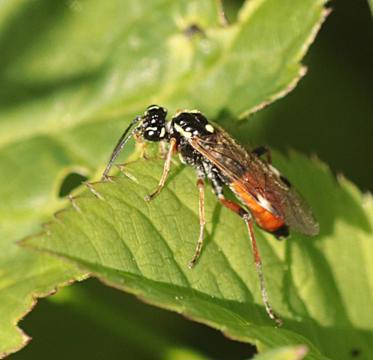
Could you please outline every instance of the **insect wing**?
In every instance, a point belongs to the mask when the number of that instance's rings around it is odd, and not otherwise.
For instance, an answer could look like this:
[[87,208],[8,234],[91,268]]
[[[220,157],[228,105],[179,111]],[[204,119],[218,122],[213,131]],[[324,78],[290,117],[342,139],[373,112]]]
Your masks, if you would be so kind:
[[308,235],[316,235],[319,231],[319,226],[312,213],[309,207],[295,189],[283,181],[275,169],[255,155],[248,152],[241,146],[234,141],[230,136],[220,129],[216,127],[213,134],[203,137],[193,137],[189,139],[190,145],[217,167],[230,182],[238,184],[249,193],[258,204],[275,215],[283,219],[285,223],[298,232]]
[[285,221],[290,227],[299,232],[308,235],[317,235],[319,232],[319,225],[314,217],[310,208],[303,198],[301,196],[293,187],[288,187],[285,191],[279,184],[279,180],[272,178],[268,183],[267,198],[272,203],[274,207],[281,215]]

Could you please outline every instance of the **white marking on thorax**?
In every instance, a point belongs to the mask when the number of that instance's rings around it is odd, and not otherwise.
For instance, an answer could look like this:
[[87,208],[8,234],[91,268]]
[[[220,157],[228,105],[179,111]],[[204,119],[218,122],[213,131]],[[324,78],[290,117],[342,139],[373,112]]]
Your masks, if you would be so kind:
[[175,124],[175,130],[179,133],[186,138],[189,138],[193,135],[189,132],[186,132],[182,127],[177,124]]
[[213,133],[214,132],[214,128],[211,124],[207,124],[205,127],[205,128],[208,132]]

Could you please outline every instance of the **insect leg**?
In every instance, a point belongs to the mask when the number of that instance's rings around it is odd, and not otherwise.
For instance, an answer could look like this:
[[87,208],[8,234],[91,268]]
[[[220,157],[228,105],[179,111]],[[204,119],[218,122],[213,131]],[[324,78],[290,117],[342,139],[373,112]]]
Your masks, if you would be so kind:
[[189,268],[193,268],[196,262],[200,255],[202,249],[204,237],[205,218],[204,203],[204,176],[200,175],[197,181],[197,185],[199,192],[199,213],[200,227],[200,231],[198,240],[194,255],[190,262],[189,261],[188,265]]
[[140,150],[140,157],[147,160],[148,158],[147,154],[146,153],[146,144],[143,140],[141,136],[135,133],[134,136],[134,138]]
[[247,226],[252,247],[253,254],[257,273],[259,278],[260,287],[262,300],[265,306],[266,311],[269,317],[276,322],[277,326],[282,326],[283,322],[275,313],[272,308],[269,302],[264,276],[262,267],[262,263],[259,251],[255,237],[253,226],[253,222],[251,217],[244,216],[243,218]]
[[149,195],[145,196],[145,201],[149,201],[156,197],[160,192],[164,186],[168,175],[170,170],[172,156],[174,151],[176,147],[176,139],[172,138],[170,140],[170,144],[166,159],[164,165],[163,173],[158,185],[154,192]]
[[160,141],[159,144],[159,155],[162,159],[166,159],[167,154],[166,143],[165,141]]
[[[221,204],[236,213],[244,220],[247,227],[251,244],[256,270],[258,275],[261,293],[262,300],[264,304],[267,313],[270,318],[276,322],[277,326],[281,326],[283,322],[275,313],[272,308],[269,302],[263,271],[261,258],[257,244],[254,232],[253,226],[253,222],[251,214],[236,203],[230,200],[225,199],[224,195],[220,192],[218,198]],[[214,189],[215,193],[217,191]],[[214,182],[213,185],[214,188]]]
[[271,152],[269,148],[265,146],[260,146],[251,151],[253,153],[259,157],[265,154],[266,154],[268,164],[272,164],[272,161]]

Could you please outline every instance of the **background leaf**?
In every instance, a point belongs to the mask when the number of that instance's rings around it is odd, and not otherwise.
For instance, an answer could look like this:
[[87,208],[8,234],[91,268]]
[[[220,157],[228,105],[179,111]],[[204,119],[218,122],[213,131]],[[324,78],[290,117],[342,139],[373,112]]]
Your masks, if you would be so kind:
[[372,18],[367,2],[363,0],[357,0],[353,4],[348,0],[342,0],[331,3],[332,11],[322,28],[311,50],[304,60],[308,68],[307,76],[300,82],[296,89],[283,99],[254,114],[249,121],[251,125],[247,130],[256,144],[267,144],[286,152],[290,147],[304,153],[316,154],[328,164],[334,172],[342,172],[364,191],[373,189],[373,172],[368,170],[366,165],[371,162],[371,154],[373,150],[373,143],[370,139],[373,128],[372,123],[369,119],[373,118],[373,108],[370,103],[373,96],[373,73],[370,69],[373,61],[373,47],[365,45],[373,43]]
[[373,11],[373,0],[368,0],[368,2],[370,6],[372,13]]
[[[0,10],[0,77],[2,84],[0,91],[0,166],[5,170],[0,173],[1,218],[0,287],[2,302],[0,318],[0,331],[3,335],[0,344],[0,354],[14,351],[24,343],[25,339],[14,326],[30,307],[36,297],[48,293],[59,284],[84,276],[81,272],[54,259],[32,255],[14,246],[14,241],[34,230],[44,220],[65,203],[58,195],[64,179],[71,171],[93,178],[99,164],[104,164],[113,142],[129,119],[151,102],[160,101],[172,110],[178,107],[198,107],[211,115],[223,111],[241,114],[279,96],[295,82],[301,69],[299,62],[323,17],[323,1],[307,0],[294,6],[291,0],[282,2],[281,7],[273,0],[248,2],[241,13],[237,23],[223,30],[217,25],[216,1],[149,1],[142,3],[135,1],[74,1],[68,2],[41,0],[30,2],[20,0],[4,2]],[[205,33],[188,38],[184,33],[188,26],[198,24]],[[144,14],[152,13],[144,27]],[[247,66],[239,66],[244,58]],[[235,77],[237,82],[227,81]],[[246,87],[248,80],[252,86]]]
[[307,348],[303,346],[299,345],[301,346],[298,346],[279,348],[275,350],[269,351],[255,357],[254,360],[299,360],[303,359],[307,352]]
[[256,275],[252,263],[247,234],[240,218],[219,206],[211,193],[207,198],[207,224],[208,234],[203,254],[197,267],[192,271],[185,267],[193,252],[198,234],[197,194],[191,191],[195,186],[195,175],[192,169],[176,166],[171,175],[169,183],[159,198],[148,204],[142,198],[155,186],[162,170],[162,162],[139,161],[128,166],[128,171],[142,182],[137,183],[124,177],[118,179],[113,183],[99,183],[94,187],[104,200],[99,200],[92,194],[86,193],[76,200],[76,206],[60,214],[60,221],[51,224],[44,236],[28,239],[27,244],[39,249],[48,251],[78,263],[112,286],[131,292],[154,304],[176,311],[221,330],[231,337],[242,341],[253,342],[262,349],[293,344],[307,344],[310,348],[309,359],[324,359],[315,346],[328,358],[349,359],[353,351],[358,350],[363,360],[371,358],[372,320],[369,310],[372,305],[371,289],[372,259],[372,201],[368,198],[365,210],[361,205],[361,196],[353,186],[342,179],[337,183],[324,166],[310,163],[294,153],[289,159],[277,158],[276,162],[309,200],[320,222],[321,234],[313,239],[294,234],[289,241],[278,242],[270,235],[256,231],[263,256],[267,282],[274,308],[285,321],[284,328],[276,330],[264,311],[258,291]]

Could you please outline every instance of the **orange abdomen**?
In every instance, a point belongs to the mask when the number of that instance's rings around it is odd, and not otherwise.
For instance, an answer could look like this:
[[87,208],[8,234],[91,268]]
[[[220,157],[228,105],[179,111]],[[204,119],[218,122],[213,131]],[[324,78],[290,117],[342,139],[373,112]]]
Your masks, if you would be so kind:
[[235,193],[247,207],[248,207],[256,222],[260,227],[269,232],[274,232],[284,226],[285,222],[281,219],[270,212],[253,199],[253,198],[239,183],[235,182],[230,185],[230,187]]

